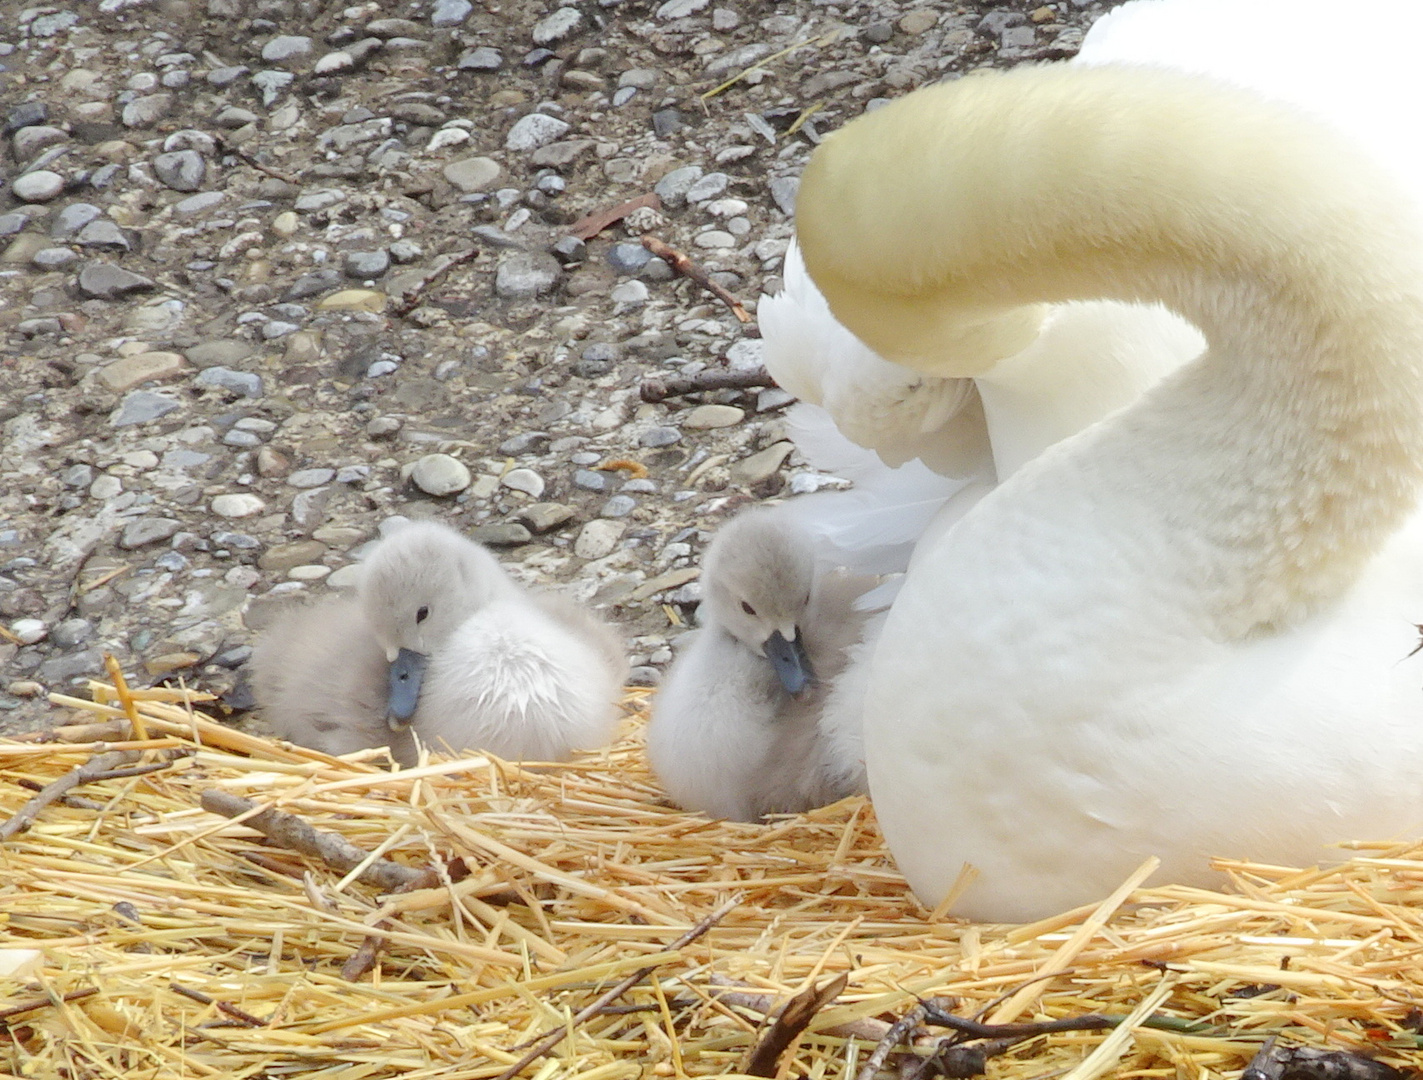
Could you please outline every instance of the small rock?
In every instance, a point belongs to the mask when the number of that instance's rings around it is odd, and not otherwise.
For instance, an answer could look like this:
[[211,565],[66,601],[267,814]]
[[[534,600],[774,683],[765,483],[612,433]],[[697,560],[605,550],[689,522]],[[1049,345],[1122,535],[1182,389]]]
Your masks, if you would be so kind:
[[537,451],[549,443],[550,437],[546,432],[536,431],[525,431],[510,437],[499,444],[498,449],[501,454],[515,456]]
[[680,110],[674,107],[668,107],[654,111],[651,118],[654,135],[658,138],[668,138],[687,126],[684,118]]
[[263,396],[263,381],[261,376],[251,373],[233,370],[223,366],[211,366],[201,371],[193,380],[194,385],[207,388],[219,388],[240,396],[251,398],[259,398]]
[[501,166],[490,157],[476,156],[449,163],[442,170],[443,175],[450,183],[464,192],[471,193],[485,190],[493,184],[500,174]]
[[303,489],[318,487],[331,482],[336,476],[335,470],[328,468],[311,468],[293,471],[287,479],[287,483],[294,487]]
[[448,454],[437,453],[426,455],[417,461],[410,475],[412,482],[425,493],[436,496],[454,495],[466,489],[472,481],[470,470],[456,458]]
[[733,406],[718,404],[707,404],[693,408],[686,413],[681,425],[684,430],[709,430],[734,426],[742,421],[745,415],[743,410]]
[[743,485],[752,486],[769,478],[776,473],[795,447],[790,441],[781,441],[736,463],[731,470],[733,479]]
[[217,339],[201,343],[186,350],[186,354],[190,363],[199,369],[219,366],[228,366],[241,361],[252,354],[252,347],[245,342],[229,339]]
[[60,270],[78,261],[79,256],[69,248],[57,247],[48,247],[35,252],[31,259],[32,265],[42,270]]
[[207,191],[194,195],[175,204],[172,210],[177,214],[187,216],[199,214],[214,208],[222,203],[227,197],[226,192],[216,191]]
[[154,173],[163,184],[176,191],[189,192],[197,191],[201,186],[206,176],[206,163],[201,154],[194,150],[189,149],[157,155],[153,163]]
[[938,12],[930,7],[913,9],[898,20],[898,28],[907,35],[918,36],[933,28],[938,22]]
[[291,72],[271,70],[258,71],[251,76],[251,82],[261,93],[264,106],[270,108],[292,84],[296,78]]
[[703,175],[701,166],[687,166],[670,171],[655,185],[654,190],[666,207],[675,208],[684,205],[687,200],[687,193]]
[[773,200],[782,213],[789,217],[794,216],[799,181],[799,177],[778,177],[770,181],[769,188]]
[[540,534],[546,533],[574,519],[576,511],[571,507],[557,503],[535,503],[521,509],[517,515],[517,519],[535,533]]
[[473,11],[473,6],[470,0],[436,0],[431,17],[432,25],[436,27],[449,27],[461,25]]
[[130,241],[120,226],[115,222],[107,218],[99,218],[86,225],[79,232],[76,239],[81,246],[126,251],[131,249]]
[[599,511],[599,516],[603,518],[624,518],[636,508],[636,500],[627,494],[618,494],[611,497]]
[[263,512],[266,508],[264,501],[255,495],[248,493],[218,495],[210,504],[211,512],[222,518],[231,519],[239,519],[254,516]]
[[86,649],[81,651],[54,657],[41,664],[38,673],[41,679],[48,683],[67,683],[72,679],[99,673],[103,668],[102,654],[96,649]]
[[656,9],[656,17],[661,20],[668,21],[685,18],[703,11],[709,6],[710,0],[667,0]]
[[501,484],[505,487],[525,493],[534,498],[538,498],[544,491],[545,483],[542,477],[535,471],[525,468],[516,468],[505,474],[501,479]]
[[146,382],[168,379],[184,373],[188,366],[182,354],[168,352],[152,352],[127,356],[105,366],[97,374],[97,380],[114,392],[124,393]]
[[294,567],[287,571],[288,579],[298,581],[318,581],[327,577],[331,572],[331,568],[320,564],[308,564]]
[[536,46],[547,47],[563,41],[580,31],[584,24],[584,16],[577,7],[561,7],[534,25],[532,33],[532,40]]
[[119,547],[129,551],[171,538],[181,528],[181,522],[175,519],[160,517],[143,517],[132,521],[123,529],[119,541]]
[[327,551],[326,544],[316,540],[303,540],[276,545],[263,552],[256,564],[262,569],[271,571],[284,572],[301,565],[311,563],[321,558]]
[[560,139],[571,129],[567,122],[544,113],[534,112],[523,117],[512,126],[506,138],[506,148],[515,151],[531,151]]
[[530,531],[522,524],[514,522],[507,522],[478,527],[471,532],[471,538],[490,547],[515,546],[529,542],[532,538]]
[[483,72],[497,72],[503,65],[503,59],[498,50],[487,46],[482,46],[471,50],[460,57],[456,66],[461,70],[469,70]]
[[48,628],[42,620],[30,618],[16,620],[10,627],[11,632],[21,645],[29,645],[37,643],[48,636]]
[[707,202],[720,196],[729,187],[730,179],[727,174],[719,172],[712,172],[704,175],[694,182],[686,191],[684,195],[685,201],[692,203]]
[[612,485],[606,473],[585,469],[579,469],[574,473],[573,484],[578,488],[595,492],[605,492]]
[[102,209],[90,203],[78,202],[65,207],[56,215],[50,226],[49,235],[55,239],[66,239],[76,234],[86,225],[102,216]]
[[109,424],[114,427],[123,427],[152,421],[182,408],[179,402],[161,393],[134,389],[123,398],[119,407],[112,412],[109,418]]
[[261,58],[268,63],[283,63],[300,59],[312,51],[313,43],[310,37],[294,35],[280,35],[269,40],[261,50]]
[[614,551],[627,526],[621,521],[604,518],[588,521],[580,530],[574,545],[574,552],[578,557],[591,560],[604,557]]
[[291,511],[293,520],[302,528],[313,528],[320,524],[324,518],[331,491],[329,487],[300,490],[292,500]]
[[347,289],[332,294],[317,302],[316,307],[321,310],[336,311],[361,311],[373,313],[383,312],[389,298],[383,293],[377,291],[362,289]]
[[360,280],[366,280],[378,278],[385,274],[390,265],[390,253],[384,249],[378,249],[371,251],[348,251],[343,258],[343,270],[348,277]]
[[639,445],[650,448],[658,448],[673,445],[681,440],[681,434],[677,429],[664,426],[656,426],[643,431],[638,438]]
[[21,200],[30,203],[40,203],[47,202],[61,194],[64,189],[64,178],[58,174],[48,170],[37,170],[25,174],[15,179],[11,189],[14,195]]
[[505,299],[529,299],[550,292],[559,280],[561,269],[556,259],[543,252],[520,252],[507,254],[498,265],[495,278],[495,291],[498,296]]
[[150,128],[171,112],[174,101],[172,94],[160,93],[136,98],[124,106],[121,115],[122,122],[126,127],[138,129]]
[[94,624],[87,619],[77,617],[64,620],[55,626],[51,634],[51,639],[62,648],[73,648],[89,638],[93,634]]

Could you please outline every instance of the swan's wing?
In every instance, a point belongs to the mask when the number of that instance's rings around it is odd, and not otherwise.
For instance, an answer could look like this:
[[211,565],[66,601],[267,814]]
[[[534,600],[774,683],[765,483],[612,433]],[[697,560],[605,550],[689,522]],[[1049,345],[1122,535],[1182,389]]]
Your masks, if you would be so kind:
[[991,453],[981,419],[973,412],[974,394],[970,380],[932,378],[882,359],[840,324],[805,269],[797,244],[792,243],[786,254],[782,293],[762,298],[758,310],[767,369],[779,384],[803,401],[824,406],[848,439],[877,452],[891,466],[918,458],[947,475],[963,476],[978,471]]

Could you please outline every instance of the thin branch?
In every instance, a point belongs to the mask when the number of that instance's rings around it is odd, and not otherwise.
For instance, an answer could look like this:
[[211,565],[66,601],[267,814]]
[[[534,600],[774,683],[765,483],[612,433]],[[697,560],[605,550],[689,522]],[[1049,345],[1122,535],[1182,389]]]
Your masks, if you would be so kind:
[[407,316],[418,306],[426,289],[453,268],[473,261],[478,258],[483,249],[476,246],[437,264],[416,282],[403,292],[399,301],[392,310],[392,314],[398,317]]
[[848,984],[849,973],[843,973],[821,987],[811,986],[791,998],[749,1054],[744,1071],[749,1075],[771,1078],[777,1076],[780,1059],[792,1046],[821,1010],[835,1000]]
[[856,1080],[872,1080],[885,1063],[895,1047],[901,1044],[911,1043],[916,1029],[924,1017],[925,1007],[922,1002],[914,1006],[888,1028],[857,1075]]
[[74,787],[102,778],[120,765],[133,760],[138,756],[136,752],[126,751],[111,751],[90,758],[86,763],[74,769],[47,785],[0,826],[0,842],[7,840],[30,827],[44,808],[62,797]]
[[662,205],[660,197],[654,192],[649,192],[611,208],[585,215],[568,228],[568,234],[585,241],[590,239],[611,225],[625,218],[636,210],[646,207],[659,211]]
[[681,376],[666,378],[655,377],[644,380],[640,388],[640,398],[648,403],[658,403],[670,397],[722,389],[743,389],[773,387],[777,385],[764,366],[749,370],[708,369],[691,376]]
[[[350,871],[367,859],[370,853],[335,833],[316,829],[295,815],[267,808],[253,814],[243,823],[261,832],[278,845],[317,859],[344,873]],[[398,891],[404,888],[428,888],[439,884],[436,876],[430,870],[417,870],[383,859],[375,859],[360,874],[357,880],[388,892]],[[201,805],[206,811],[230,818],[238,817],[256,810],[257,804],[228,792],[210,788],[201,792]]]
[[74,1001],[90,996],[99,992],[99,987],[90,987],[68,992],[57,999],[51,998],[39,999],[0,1009],[0,1024],[15,1016],[31,1011],[62,1003]]
[[249,1027],[266,1027],[269,1023],[231,1004],[212,997],[199,991],[185,987],[175,982],[170,982],[169,986],[174,992],[205,1005],[214,1005],[223,1013]]
[[749,324],[753,319],[740,302],[728,290],[711,280],[707,271],[694,262],[689,256],[651,235],[644,235],[641,239],[642,245],[650,252],[668,262],[674,271],[692,280],[714,294],[719,299],[728,306],[740,323]]
[[[549,1053],[566,1037],[570,1028],[575,1027],[600,1014],[602,1010],[655,970],[658,965],[654,964],[639,969],[616,984],[573,1016],[568,1026],[554,1029],[541,1038],[516,1062],[499,1075],[495,1080],[511,1080],[528,1065]],[[739,905],[740,899],[734,898],[713,911],[668,946],[667,951],[675,951],[697,940]]]

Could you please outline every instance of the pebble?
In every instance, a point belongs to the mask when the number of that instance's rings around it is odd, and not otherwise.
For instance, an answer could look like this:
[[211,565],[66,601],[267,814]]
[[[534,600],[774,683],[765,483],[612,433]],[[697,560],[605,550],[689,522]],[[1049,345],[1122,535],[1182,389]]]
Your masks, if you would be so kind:
[[546,502],[532,504],[523,508],[518,511],[517,520],[533,532],[539,534],[546,533],[574,519],[577,512],[571,507],[560,503]]
[[481,526],[471,531],[471,538],[481,543],[494,547],[515,546],[527,543],[533,538],[529,529],[522,524],[515,522],[508,522]]
[[124,106],[121,115],[122,122],[126,127],[138,129],[148,129],[170,114],[173,106],[173,96],[165,93],[159,93],[136,98]]
[[580,489],[596,492],[606,492],[612,484],[607,473],[585,469],[580,469],[575,472],[572,483]]
[[313,48],[312,38],[295,35],[281,35],[271,39],[262,47],[261,56],[264,61],[271,63],[283,63],[299,59],[309,54]]
[[681,425],[684,430],[709,430],[734,426],[742,421],[745,415],[743,410],[734,406],[717,404],[707,404],[695,407],[686,413]]
[[506,149],[519,152],[531,151],[547,145],[561,138],[571,129],[567,122],[544,113],[534,112],[523,117],[512,126],[505,140]]
[[37,170],[25,174],[15,179],[11,188],[14,195],[21,200],[30,203],[41,203],[50,201],[64,191],[64,178],[58,174],[47,170]]
[[644,282],[637,280],[623,281],[610,291],[610,298],[618,305],[639,306],[647,302],[650,295],[650,291]]
[[502,170],[500,165],[490,157],[476,156],[449,163],[441,170],[444,177],[453,185],[466,193],[480,192],[489,188],[499,176]]
[[624,534],[626,526],[623,522],[605,518],[599,518],[587,522],[580,530],[574,544],[574,552],[578,557],[591,560],[605,557],[613,551]]
[[113,427],[122,427],[145,423],[158,419],[182,408],[181,403],[166,395],[156,392],[140,390],[134,390],[125,395],[118,408],[111,413],[108,423]]
[[60,270],[78,261],[79,256],[69,248],[51,247],[39,250],[32,256],[31,261],[34,266],[43,270]]
[[101,368],[97,374],[97,380],[111,390],[121,394],[146,382],[167,380],[183,373],[189,368],[182,354],[170,352],[149,352],[124,357]]
[[665,207],[676,208],[685,205],[688,192],[703,175],[703,169],[699,166],[688,166],[670,170],[653,188]]
[[204,158],[196,150],[187,149],[168,153],[159,154],[153,161],[154,173],[162,183],[174,190],[182,192],[193,192],[198,190],[202,185],[206,176],[207,167]]
[[535,471],[525,468],[516,468],[505,474],[501,479],[501,484],[505,487],[524,493],[536,499],[541,496],[545,488],[545,483],[542,477]]
[[550,292],[557,283],[561,274],[561,269],[557,261],[552,256],[542,252],[519,252],[510,252],[501,259],[495,274],[495,293],[503,299],[529,299]]
[[581,11],[574,7],[561,7],[548,16],[536,23],[532,32],[532,40],[536,46],[548,47],[561,42],[577,33],[583,28],[585,20]]
[[315,488],[332,482],[336,476],[335,470],[330,468],[309,468],[292,472],[287,478],[287,482],[290,486],[302,489]]
[[17,620],[11,624],[10,630],[20,645],[31,645],[43,640],[48,636],[49,631],[47,625],[40,619],[27,618]]
[[102,209],[89,203],[77,202],[69,205],[60,210],[51,224],[48,234],[55,239],[66,239],[76,234],[86,225],[102,216]]
[[639,445],[650,448],[657,448],[669,446],[681,441],[681,432],[674,428],[663,426],[656,426],[643,431],[638,438]]
[[131,247],[130,241],[120,226],[110,219],[101,217],[85,225],[78,233],[77,240],[80,245],[85,247],[110,249],[128,251]]
[[410,474],[410,479],[421,490],[430,495],[439,496],[454,495],[466,489],[472,481],[470,470],[459,460],[448,454],[436,453],[424,456],[416,462]]
[[467,52],[460,57],[456,66],[461,70],[468,70],[480,72],[497,72],[503,65],[503,59],[498,50],[487,46],[481,46]]
[[795,447],[788,441],[781,441],[774,444],[761,451],[741,460],[733,466],[731,471],[733,479],[738,483],[750,486],[768,479],[776,473]]
[[219,495],[212,499],[210,506],[211,512],[225,519],[239,519],[254,516],[263,512],[266,508],[265,502],[257,496],[249,493]]
[[294,567],[287,571],[287,577],[292,580],[299,581],[319,581],[331,574],[331,568],[318,564],[307,564]]
[[206,388],[219,388],[239,396],[256,399],[263,396],[263,381],[261,376],[251,373],[234,370],[219,364],[204,369],[193,380],[194,385]]
[[431,17],[432,25],[436,27],[451,27],[461,25],[473,11],[473,4],[468,0],[436,0]]
[[635,509],[637,504],[635,499],[625,494],[616,494],[607,500],[599,512],[599,516],[603,518],[620,518],[625,517]]
[[178,532],[182,523],[176,519],[161,517],[143,517],[130,522],[122,531],[118,545],[125,550],[133,550],[168,539]]
[[52,641],[62,648],[72,648],[80,644],[92,636],[95,628],[93,623],[88,619],[77,617],[64,620],[54,627],[50,635]]
[[352,251],[345,254],[343,261],[343,270],[348,277],[359,279],[374,279],[384,275],[389,268],[391,260],[389,252],[384,249],[377,249],[372,251]]

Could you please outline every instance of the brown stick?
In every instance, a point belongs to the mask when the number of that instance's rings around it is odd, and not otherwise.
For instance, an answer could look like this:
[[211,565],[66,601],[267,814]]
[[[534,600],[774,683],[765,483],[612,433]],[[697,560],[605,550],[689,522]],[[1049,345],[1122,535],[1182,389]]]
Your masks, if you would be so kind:
[[51,998],[39,999],[0,1009],[0,1023],[23,1013],[57,1004],[63,1002],[70,1002],[90,996],[99,992],[99,987],[89,987],[63,994],[57,1001]]
[[925,1007],[921,1002],[910,1009],[887,1029],[857,1075],[856,1080],[872,1080],[884,1065],[893,1049],[898,1045],[912,1042],[914,1032],[924,1015]]
[[[316,829],[295,815],[268,808],[254,814],[243,822],[281,846],[319,860],[345,874],[367,859],[369,853],[335,833]],[[376,859],[360,873],[357,880],[388,892],[409,888],[429,888],[438,884],[438,878],[430,870],[417,870],[383,859]],[[218,789],[205,789],[200,798],[203,809],[230,819],[256,810],[257,803]]]
[[171,990],[190,999],[205,1005],[214,1005],[223,1013],[248,1026],[255,1027],[266,1027],[269,1023],[229,1003],[219,1000],[199,991],[185,987],[175,982],[170,982],[169,986]]
[[[71,808],[95,811],[102,811],[107,805],[103,802],[74,795],[62,795],[58,801]],[[44,785],[27,778],[22,777],[15,780],[18,785],[29,790],[39,792],[44,790]]]
[[[654,964],[639,969],[616,984],[572,1017],[569,1026],[575,1027],[600,1013],[603,1009],[653,972],[658,965]],[[559,1027],[542,1037],[516,1062],[499,1075],[495,1080],[511,1080],[528,1065],[550,1052],[568,1033],[568,1027]],[[712,928],[741,902],[738,898],[727,902],[712,912],[668,946],[667,951],[675,951],[696,940]]]
[[126,751],[111,751],[90,758],[87,762],[47,785],[12,816],[0,826],[0,842],[7,840],[30,827],[44,808],[59,799],[74,787],[96,780],[117,767],[138,757],[137,753]]
[[662,205],[660,198],[655,192],[649,192],[611,208],[586,215],[569,227],[568,234],[586,241],[613,224],[625,218],[636,210],[645,207],[660,209]]
[[641,239],[643,246],[654,255],[667,261],[674,271],[692,280],[714,294],[719,299],[728,306],[740,323],[749,324],[753,319],[740,302],[727,290],[710,279],[708,272],[698,265],[687,255],[651,235],[644,235]]
[[475,246],[434,267],[403,293],[400,300],[391,311],[397,317],[405,317],[418,305],[425,290],[455,267],[476,260],[483,249]]
[[781,1057],[790,1049],[821,1009],[833,1002],[846,987],[849,979],[848,973],[844,973],[818,988],[813,985],[791,998],[749,1054],[744,1071],[749,1075],[772,1078],[776,1076]]
[[[720,990],[725,987],[742,987],[746,984],[713,973],[709,980],[711,986],[721,991],[714,994],[712,999],[721,1004],[771,1016],[780,1006],[780,1001],[772,994],[751,992],[740,989]],[[888,1022],[868,1017],[823,1029],[823,1033],[846,1038],[856,1038],[874,1042],[882,1039],[891,1026]]]
[[640,398],[648,403],[658,403],[669,397],[722,389],[742,389],[772,387],[778,385],[763,366],[751,370],[739,371],[718,368],[701,371],[694,375],[665,378],[647,378],[640,386]]

